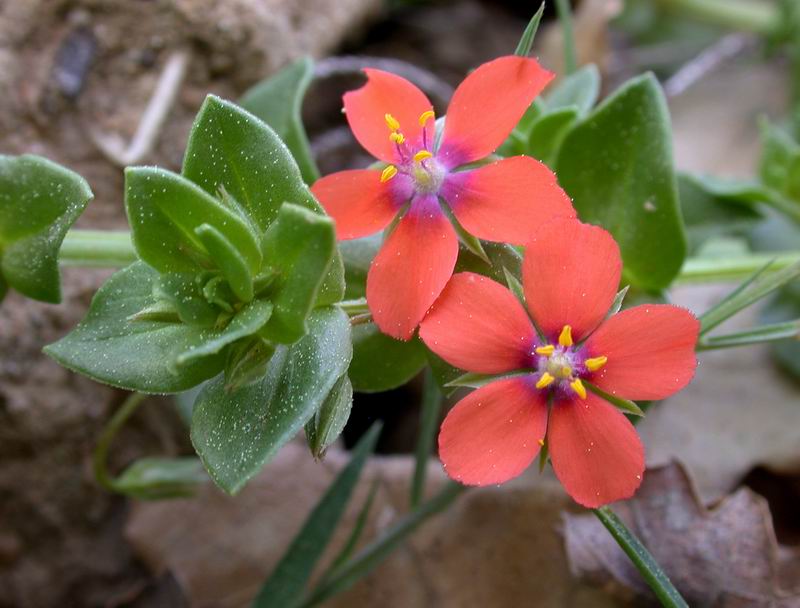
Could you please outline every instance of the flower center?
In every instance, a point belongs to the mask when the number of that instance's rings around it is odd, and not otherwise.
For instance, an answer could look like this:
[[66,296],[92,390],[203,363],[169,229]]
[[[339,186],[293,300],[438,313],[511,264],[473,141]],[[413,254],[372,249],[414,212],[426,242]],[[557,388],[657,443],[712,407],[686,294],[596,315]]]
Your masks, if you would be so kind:
[[535,388],[542,390],[557,391],[563,394],[575,393],[582,399],[586,398],[586,389],[581,379],[589,373],[597,371],[607,363],[607,357],[603,356],[586,358],[581,347],[576,347],[572,338],[571,325],[565,325],[558,338],[558,345],[548,344],[536,348],[534,354],[538,355],[537,366],[538,377]]
[[[415,191],[425,194],[430,194],[438,192],[444,180],[446,172],[429,149],[426,125],[428,121],[434,118],[434,112],[430,110],[425,112],[420,116],[419,123],[422,128],[422,134],[421,147],[414,149],[402,132],[400,123],[389,113],[384,116],[386,124],[390,132],[389,138],[396,146],[398,162],[387,166],[381,173],[381,182],[389,181],[399,173],[409,176],[413,181]],[[415,146],[419,146],[420,142],[416,142]]]

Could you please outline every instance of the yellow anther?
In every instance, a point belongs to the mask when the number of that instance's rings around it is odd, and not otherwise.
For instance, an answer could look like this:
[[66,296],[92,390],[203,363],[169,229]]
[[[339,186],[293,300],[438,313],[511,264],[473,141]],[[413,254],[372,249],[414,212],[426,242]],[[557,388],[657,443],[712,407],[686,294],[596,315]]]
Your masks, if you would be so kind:
[[421,114],[419,120],[419,124],[424,127],[427,121],[435,117],[435,114],[433,110],[429,110]]
[[572,330],[570,325],[565,325],[562,330],[559,336],[558,340],[560,345],[566,347],[573,345]]
[[383,183],[388,181],[394,177],[398,172],[397,168],[393,165],[389,165],[384,168],[381,174],[380,181]]
[[556,380],[552,375],[545,371],[535,385],[537,389],[541,389],[545,388],[551,384]]
[[600,356],[598,357],[590,358],[585,360],[585,365],[588,370],[593,372],[598,370],[602,368],[607,362],[608,358],[605,356]]
[[429,151],[425,150],[421,150],[414,154],[413,158],[415,162],[420,162],[424,160],[432,157],[434,155]]
[[538,442],[540,445],[540,446],[544,447],[545,443],[544,439],[542,438],[538,440]]
[[585,388],[580,379],[576,379],[570,383],[571,388],[574,390],[581,399],[586,399],[587,393]]
[[386,113],[384,117],[387,125],[389,129],[393,131],[397,131],[400,127],[400,123],[390,114]]
[[397,144],[401,144],[404,143],[405,139],[403,135],[401,133],[397,132],[392,132],[389,137],[389,139],[393,142]]
[[545,346],[538,347],[534,350],[537,354],[549,357],[549,356],[553,354],[555,347],[554,345],[547,345]]

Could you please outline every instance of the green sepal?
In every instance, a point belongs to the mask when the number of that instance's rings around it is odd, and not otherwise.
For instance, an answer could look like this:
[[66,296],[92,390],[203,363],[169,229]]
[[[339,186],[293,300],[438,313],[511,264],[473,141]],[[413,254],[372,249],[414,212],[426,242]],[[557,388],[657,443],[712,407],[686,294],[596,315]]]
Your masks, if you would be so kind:
[[545,8],[545,2],[542,2],[539,8],[530,20],[524,31],[516,48],[514,54],[521,57],[527,57],[530,53],[533,43],[536,34]]
[[195,230],[203,224],[209,224],[221,232],[238,250],[252,272],[256,273],[261,264],[261,253],[257,236],[252,230],[249,223],[214,197],[180,175],[156,167],[132,167],[125,170],[125,202],[129,220],[132,229],[134,245],[140,258],[161,272],[182,271],[194,271],[212,266],[212,259]]
[[263,237],[264,257],[271,268],[277,272],[278,277],[273,293],[274,312],[271,318],[260,335],[270,340],[288,344],[296,341],[306,333],[306,319],[314,304],[323,279],[333,258],[335,250],[335,236],[333,220],[296,205],[287,203],[282,206],[277,217]]
[[353,387],[346,373],[336,383],[323,404],[304,426],[307,442],[313,456],[318,460],[323,457],[327,449],[341,434],[349,418],[352,406],[353,392]]
[[231,289],[238,299],[243,302],[250,302],[254,296],[253,277],[248,266],[247,262],[234,245],[224,234],[209,224],[202,224],[196,228],[195,232],[203,245],[219,268],[226,279]]
[[60,273],[58,263],[59,250],[67,232],[93,197],[90,187],[81,176],[40,156],[26,155],[16,157],[0,155],[0,302],[9,287],[30,298],[51,303],[59,303],[61,299]]
[[155,304],[154,287],[159,278],[158,272],[142,262],[137,262],[113,275],[96,293],[86,316],[68,335],[43,349],[46,353],[67,368],[101,382],[125,389],[147,393],[173,393],[187,390],[222,371],[223,359],[218,356],[206,357],[176,369],[175,362],[177,355],[214,337],[216,332],[182,323],[169,323],[143,320],[131,321],[131,317]]
[[198,453],[215,482],[226,492],[235,493],[271,459],[280,447],[290,440],[325,401],[336,383],[346,371],[352,355],[349,319],[336,307],[317,308],[309,317],[307,334],[290,346],[278,346],[267,367],[266,373],[261,380],[232,391],[227,390],[221,376],[206,384],[197,399],[192,417],[191,438]]
[[198,359],[220,353],[223,348],[236,341],[257,333],[269,319],[273,309],[272,302],[261,300],[256,300],[245,305],[227,324],[215,337],[189,349],[177,356],[176,363],[181,366]]

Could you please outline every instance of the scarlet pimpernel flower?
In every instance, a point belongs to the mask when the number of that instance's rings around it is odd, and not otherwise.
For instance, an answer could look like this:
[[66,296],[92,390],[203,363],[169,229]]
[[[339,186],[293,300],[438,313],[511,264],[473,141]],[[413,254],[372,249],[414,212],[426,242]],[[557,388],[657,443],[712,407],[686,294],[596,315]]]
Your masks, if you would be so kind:
[[608,231],[572,220],[554,220],[541,227],[526,248],[523,266],[523,286],[529,316],[517,298],[504,286],[473,272],[454,275],[420,326],[420,336],[427,346],[450,363],[471,372],[505,375],[472,392],[449,412],[439,434],[439,452],[447,473],[454,479],[468,485],[500,484],[524,472],[547,441],[552,467],[568,493],[581,504],[592,508],[631,496],[640,484],[645,465],[643,447],[632,424],[618,409],[592,391],[592,385],[611,395],[634,400],[657,400],[670,396],[691,382],[696,366],[695,347],[699,330],[698,320],[687,310],[671,305],[643,304],[608,316],[620,279],[622,263],[618,247]]
[[575,217],[570,200],[557,183],[554,174],[545,165],[530,157],[516,156],[476,167],[459,169],[491,154],[497,149],[553,75],[530,58],[506,56],[481,65],[460,84],[450,102],[440,143],[436,143],[434,108],[423,92],[402,77],[376,69],[365,69],[368,81],[362,88],[344,94],[345,115],[356,138],[367,151],[384,163],[383,168],[336,172],[317,181],[311,189],[336,224],[338,239],[352,239],[366,236],[388,227],[399,214],[399,219],[372,264],[367,279],[367,299],[374,321],[384,333],[407,341],[452,274],[458,253],[458,238],[449,216],[450,212],[467,232],[478,238],[521,245],[536,226],[556,216]]

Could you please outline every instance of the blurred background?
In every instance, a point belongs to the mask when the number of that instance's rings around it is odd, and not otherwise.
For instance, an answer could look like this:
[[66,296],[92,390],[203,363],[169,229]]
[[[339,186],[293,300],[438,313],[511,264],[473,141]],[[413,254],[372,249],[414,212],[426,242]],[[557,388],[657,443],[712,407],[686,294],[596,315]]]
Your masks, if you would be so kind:
[[[454,87],[472,67],[512,51],[539,1],[441,0],[0,0],[0,154],[36,153],[64,164],[86,177],[96,195],[78,226],[125,229],[122,165],[155,164],[179,171],[190,124],[207,92],[236,100],[251,86],[304,54],[317,58],[316,75],[302,114],[322,174],[369,163],[352,138],[341,113],[341,93],[360,84],[359,67],[373,64],[401,73],[425,90],[441,114]],[[0,607],[93,606],[246,606],[346,457],[346,450],[379,417],[387,425],[354,504],[360,504],[374,482],[378,488],[368,529],[379,530],[404,510],[418,423],[421,379],[389,392],[357,395],[342,445],[316,464],[300,441],[289,445],[237,498],[226,497],[209,484],[193,499],[145,503],[111,495],[94,484],[90,458],[101,429],[124,395],[64,370],[41,354],[42,346],[59,338],[83,316],[93,293],[111,271],[66,270],[64,304],[55,308],[9,295],[0,314]],[[708,590],[708,606],[727,592],[744,599],[736,606],[798,606],[800,580],[800,353],[794,343],[776,354],[763,346],[704,354],[696,381],[682,394],[652,409],[640,426],[652,467],[680,459],[692,481],[691,491],[680,471],[657,477],[680,497],[673,516],[690,518],[685,539],[676,538],[675,568],[696,573],[735,546],[742,571],[759,571],[758,582],[744,584],[736,574],[699,576],[693,584]],[[599,66],[603,96],[634,75],[651,69],[662,83],[671,112],[676,166],[691,173],[749,180],[757,177],[764,147],[763,121],[791,125],[800,43],[766,27],[779,3],[752,0],[753,11],[728,20],[710,19],[691,0],[575,0],[573,6],[579,63]],[[505,487],[473,493],[423,529],[370,576],[329,604],[335,606],[427,607],[608,606],[643,605],[642,591],[620,571],[597,568],[590,543],[563,513],[576,510],[550,475],[532,471]],[[119,467],[146,453],[193,454],[182,418],[170,399],[155,399],[130,422],[114,447],[113,462]],[[751,245],[781,242],[783,250],[800,248],[798,229],[768,214],[743,215],[735,231]],[[532,52],[547,69],[563,74],[562,35],[549,2]],[[166,121],[149,142],[129,145],[158,84],[166,78],[173,82]],[[670,295],[673,301],[701,312],[733,286],[681,286]],[[710,517],[699,505],[726,500],[725,517]],[[445,480],[437,460],[430,461],[430,490]],[[753,324],[756,312],[731,327]],[[689,227],[693,230],[715,231],[712,224]],[[704,549],[699,559],[688,545]]]

